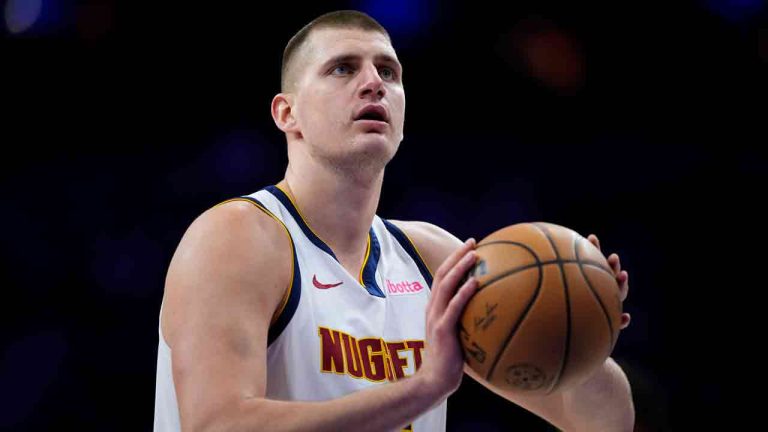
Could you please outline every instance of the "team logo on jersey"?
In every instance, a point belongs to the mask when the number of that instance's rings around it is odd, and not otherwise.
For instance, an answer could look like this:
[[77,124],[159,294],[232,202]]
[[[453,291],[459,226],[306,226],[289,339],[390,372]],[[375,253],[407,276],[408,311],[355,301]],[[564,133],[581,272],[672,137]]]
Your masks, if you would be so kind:
[[387,293],[392,296],[403,295],[410,295],[419,293],[424,290],[424,286],[417,281],[410,282],[406,281],[395,283],[387,279],[386,282]]
[[414,368],[409,370],[410,374],[414,373],[421,365],[424,340],[386,341],[380,338],[370,338],[358,339],[341,331],[322,327],[318,327],[318,334],[320,339],[321,365],[321,372],[348,375],[357,379],[365,379],[376,382],[387,380],[394,381],[404,377],[409,367],[409,359]]
[[326,284],[320,283],[317,279],[316,275],[314,275],[313,278],[313,283],[316,288],[321,289],[327,289],[331,288],[336,287],[342,284],[344,282],[340,282],[333,284]]

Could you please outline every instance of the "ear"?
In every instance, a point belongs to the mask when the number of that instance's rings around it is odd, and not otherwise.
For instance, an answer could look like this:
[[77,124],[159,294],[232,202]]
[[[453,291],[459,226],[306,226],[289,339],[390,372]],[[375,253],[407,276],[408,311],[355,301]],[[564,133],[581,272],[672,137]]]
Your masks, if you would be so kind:
[[271,105],[271,112],[274,122],[280,130],[286,133],[298,132],[298,126],[292,110],[293,100],[293,95],[284,93],[278,93],[273,99]]

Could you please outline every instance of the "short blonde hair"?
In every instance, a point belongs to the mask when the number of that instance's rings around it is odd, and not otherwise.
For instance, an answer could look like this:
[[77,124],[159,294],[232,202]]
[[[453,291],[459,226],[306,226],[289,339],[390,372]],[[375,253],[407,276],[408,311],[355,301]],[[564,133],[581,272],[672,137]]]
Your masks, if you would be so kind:
[[386,36],[391,41],[389,34],[383,26],[374,19],[365,13],[353,10],[342,10],[323,14],[306,25],[291,38],[284,49],[282,60],[281,75],[281,92],[287,92],[292,90],[289,84],[289,78],[295,55],[306,41],[313,30],[328,28],[351,28],[378,32]]

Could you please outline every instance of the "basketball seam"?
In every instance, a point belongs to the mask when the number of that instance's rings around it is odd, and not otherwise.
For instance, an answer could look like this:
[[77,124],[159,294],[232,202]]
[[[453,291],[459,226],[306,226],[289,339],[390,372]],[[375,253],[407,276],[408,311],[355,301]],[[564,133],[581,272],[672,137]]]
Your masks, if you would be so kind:
[[[579,262],[574,260],[554,260],[526,265],[521,267],[517,267],[504,273],[503,273],[484,283],[477,288],[478,292],[499,280],[523,271],[538,267],[542,267],[553,264],[579,264]],[[611,274],[602,267],[599,263],[593,262],[581,262],[586,266],[595,268],[601,271]]]
[[[482,242],[477,245],[476,249],[496,244],[511,244],[520,246],[524,248],[530,252],[535,255],[532,249],[523,243],[513,241],[505,240],[496,240],[494,241],[486,242]],[[601,262],[597,261],[582,261],[585,263],[593,266],[598,267],[602,270],[612,275],[613,271],[609,268],[606,268]],[[548,264],[555,263],[561,261],[565,263],[575,263],[575,260],[559,260],[555,260],[542,262],[542,264]]]
[[[556,386],[563,375],[567,365],[570,348],[571,334],[571,313],[568,282],[563,264],[559,263],[563,286],[566,306],[566,336],[564,352],[562,358],[560,370],[554,378],[552,383],[546,393],[550,394]],[[562,261],[558,250],[546,227],[535,223],[533,225],[543,233],[550,243],[558,261]]]
[[[515,242],[505,242],[519,245],[529,251],[533,256],[537,263],[534,267],[537,267],[539,271],[539,275],[536,290],[525,309],[515,324],[511,329],[506,339],[499,350],[485,378],[486,380],[490,380],[490,378],[494,373],[499,361],[515,333],[530,311],[533,305],[536,301],[540,293],[543,279],[543,266],[540,265],[541,261],[536,253],[528,246],[524,244]],[[494,281],[485,285],[486,287],[497,280]]]
[[[555,252],[557,259],[549,261],[542,262],[536,253],[528,245],[518,242],[503,240],[499,240],[478,244],[477,249],[495,244],[510,244],[519,246],[528,251],[536,261],[536,263],[516,268],[501,274],[485,282],[477,288],[478,292],[509,276],[517,273],[535,268],[539,269],[539,275],[536,290],[528,304],[518,320],[511,329],[504,343],[500,348],[488,373],[486,374],[485,379],[489,381],[494,372],[500,359],[510,343],[512,338],[532,308],[539,296],[543,282],[543,275],[544,267],[548,265],[555,264],[559,266],[561,270],[561,274],[565,279],[564,264],[577,264],[580,266],[592,267],[600,271],[613,275],[613,273],[606,269],[600,262],[594,261],[565,260],[561,258],[548,235],[536,226],[549,241]],[[570,335],[570,307],[568,308],[568,334]],[[567,344],[565,356],[569,353]],[[570,344],[570,337],[568,335],[568,344]],[[561,369],[561,376],[564,365]],[[564,279],[565,286],[568,287]],[[566,290],[566,298],[568,298]]]
[[[607,309],[594,288],[592,283],[583,269],[580,261],[578,267],[578,268],[588,287],[590,291],[602,310],[607,322],[609,329],[610,333],[611,347],[611,351],[613,350],[613,346],[615,343],[615,339],[613,327]],[[579,252],[577,246],[578,237],[574,243],[574,254],[578,262],[579,260]]]

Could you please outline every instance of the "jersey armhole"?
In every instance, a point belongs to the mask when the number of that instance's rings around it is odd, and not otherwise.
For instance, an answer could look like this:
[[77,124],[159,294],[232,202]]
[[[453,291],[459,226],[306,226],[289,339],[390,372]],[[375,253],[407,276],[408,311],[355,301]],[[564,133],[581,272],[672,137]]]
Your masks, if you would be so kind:
[[300,272],[295,246],[291,235],[285,224],[270,211],[257,199],[250,197],[241,197],[228,200],[217,205],[235,201],[242,201],[249,202],[279,223],[283,228],[288,237],[291,250],[292,257],[291,278],[278,307],[271,318],[268,333],[268,339],[267,346],[271,345],[274,340],[276,340],[287,326],[295,313],[299,303],[301,293]]
[[395,238],[401,246],[410,256],[417,265],[421,273],[431,290],[431,286],[433,281],[433,274],[421,256],[414,242],[398,227],[392,223],[382,218],[382,221],[387,229]]

